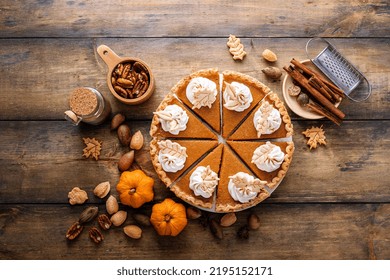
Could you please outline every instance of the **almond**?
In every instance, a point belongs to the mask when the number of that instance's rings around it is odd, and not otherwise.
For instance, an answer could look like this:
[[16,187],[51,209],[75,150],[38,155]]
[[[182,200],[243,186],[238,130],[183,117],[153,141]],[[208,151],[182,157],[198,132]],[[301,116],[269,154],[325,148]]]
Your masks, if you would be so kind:
[[119,211],[119,205],[117,199],[112,195],[110,195],[106,202],[106,209],[107,213],[111,215]]
[[128,152],[124,154],[123,154],[119,160],[118,165],[118,169],[122,172],[128,170],[132,164],[134,160],[134,150],[132,150]]
[[96,196],[100,198],[104,198],[110,191],[110,183],[107,181],[99,184],[95,187],[94,191],[93,191]]
[[234,224],[237,220],[237,218],[234,212],[233,212],[226,214],[221,218],[220,225],[224,227],[228,227]]
[[268,49],[265,49],[262,54],[263,58],[268,61],[271,62],[275,62],[277,61],[277,57],[275,53]]
[[111,216],[110,220],[114,226],[119,226],[123,224],[126,221],[127,217],[127,212],[122,210],[120,210]]
[[140,239],[142,236],[142,229],[139,227],[135,225],[128,225],[123,228],[124,233],[131,238],[136,239]]
[[143,147],[144,143],[144,138],[140,130],[138,130],[132,137],[131,139],[130,146],[131,149],[139,150]]

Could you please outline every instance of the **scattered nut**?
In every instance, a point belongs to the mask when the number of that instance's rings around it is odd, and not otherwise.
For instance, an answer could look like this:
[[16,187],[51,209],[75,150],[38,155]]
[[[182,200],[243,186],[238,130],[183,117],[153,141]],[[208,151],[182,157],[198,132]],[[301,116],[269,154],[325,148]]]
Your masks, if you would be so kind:
[[110,221],[111,221],[113,225],[118,226],[122,225],[125,221],[127,218],[127,212],[122,210],[120,210],[111,216]]
[[104,198],[110,191],[110,183],[107,181],[99,184],[95,187],[94,191],[93,191],[96,196],[100,198]]
[[250,214],[248,217],[248,226],[250,230],[257,230],[260,226],[260,221],[259,217],[255,214]]
[[68,230],[67,229],[66,237],[68,240],[72,240],[79,236],[82,231],[84,227],[78,222],[77,222],[73,224],[72,224]]
[[124,233],[131,238],[136,239],[140,239],[142,236],[142,229],[136,225],[128,225],[123,228]]
[[119,205],[117,200],[113,195],[109,195],[111,196],[106,200],[106,209],[107,213],[111,215],[119,211]]
[[118,169],[122,172],[128,170],[132,164],[134,160],[134,150],[132,150],[128,152],[124,154],[123,154],[119,160],[118,165]]
[[210,223],[210,229],[213,235],[217,238],[221,240],[223,239],[223,230],[219,223],[217,221],[213,220],[211,220]]
[[300,106],[304,107],[305,106],[309,103],[309,99],[308,95],[302,92],[297,96],[297,102]]
[[100,227],[104,230],[106,230],[110,229],[110,228],[112,224],[112,223],[109,218],[106,214],[102,214],[100,215],[99,215],[98,219],[98,223]]
[[288,94],[291,96],[298,96],[301,91],[301,88],[299,86],[295,85],[291,85],[287,90]]
[[144,143],[144,138],[140,130],[139,130],[132,136],[130,144],[130,148],[135,150],[139,150],[143,147]]
[[68,194],[69,202],[72,205],[79,204],[83,204],[88,198],[87,192],[83,190],[78,187],[74,187]]
[[122,124],[118,127],[117,132],[118,138],[120,142],[123,146],[129,146],[131,139],[131,132],[130,127],[126,124]]
[[265,49],[262,54],[262,57],[266,60],[270,62],[275,62],[277,61],[277,57],[275,53],[268,49]]
[[187,218],[192,220],[201,217],[202,213],[200,209],[193,207],[192,208],[191,206],[186,209]]
[[89,229],[89,236],[92,240],[93,241],[98,244],[104,240],[104,236],[103,235],[96,227],[93,227]]
[[150,220],[150,218],[146,215],[138,213],[134,213],[132,216],[133,218],[139,225],[144,226],[149,226],[151,225]]
[[117,113],[112,119],[111,121],[111,125],[110,129],[113,130],[117,129],[125,120],[125,116],[121,113]]
[[98,212],[98,207],[96,207],[90,206],[92,207],[87,207],[80,215],[79,219],[79,223],[82,224],[86,223],[92,220],[97,216]]
[[239,230],[237,232],[237,236],[241,239],[248,239],[249,237],[249,229],[247,225],[240,227]]
[[234,224],[237,220],[237,218],[234,212],[230,212],[232,213],[228,213],[221,217],[220,225],[224,227],[228,227]]
[[270,66],[261,70],[264,74],[270,78],[277,80],[278,79],[282,76],[282,71],[277,67]]

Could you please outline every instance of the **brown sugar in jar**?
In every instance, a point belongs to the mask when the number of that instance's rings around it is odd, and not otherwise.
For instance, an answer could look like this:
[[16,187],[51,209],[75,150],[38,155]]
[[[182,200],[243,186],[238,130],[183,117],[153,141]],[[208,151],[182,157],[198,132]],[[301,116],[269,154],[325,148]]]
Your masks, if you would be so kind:
[[111,111],[111,107],[108,101],[104,99],[103,95],[95,89],[87,87],[81,87],[75,89],[71,94],[69,98],[69,104],[70,110],[65,112],[65,118],[73,123],[73,124],[78,125],[80,121],[91,124],[96,125],[100,124],[107,118]]

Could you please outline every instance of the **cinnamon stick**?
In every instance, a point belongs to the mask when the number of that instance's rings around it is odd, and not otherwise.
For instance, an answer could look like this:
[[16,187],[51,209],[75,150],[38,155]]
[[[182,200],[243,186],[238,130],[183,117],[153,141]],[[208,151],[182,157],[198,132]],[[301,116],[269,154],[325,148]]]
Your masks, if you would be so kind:
[[301,86],[307,90],[310,95],[329,111],[338,117],[338,118],[342,119],[346,116],[345,115],[342,111],[335,107],[333,103],[332,103],[326,98],[317,90],[311,86],[306,78],[298,71],[292,67],[286,67],[286,66],[282,68]]
[[325,109],[316,103],[309,103],[305,105],[315,112],[327,118],[336,124],[339,125],[341,124],[342,120]]

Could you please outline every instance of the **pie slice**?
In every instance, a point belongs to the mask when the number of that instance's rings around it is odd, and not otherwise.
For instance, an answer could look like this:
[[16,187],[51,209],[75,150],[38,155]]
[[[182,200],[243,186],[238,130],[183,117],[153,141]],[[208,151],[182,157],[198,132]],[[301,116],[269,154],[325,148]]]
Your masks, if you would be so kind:
[[239,172],[243,172],[249,175],[252,175],[252,173],[231,150],[228,146],[224,146],[219,178],[220,179],[217,191],[216,202],[216,212],[230,212],[239,210],[247,208],[260,202],[267,198],[270,195],[263,187],[259,192],[255,198],[248,202],[242,203],[234,200],[230,194],[228,188],[230,177],[235,175]]
[[205,208],[212,208],[215,195],[214,196],[215,190],[209,198],[206,198],[200,195],[195,195],[193,190],[190,187],[191,175],[192,177],[194,173],[199,167],[203,168],[208,166],[211,170],[217,174],[219,174],[221,160],[223,148],[223,144],[222,143],[204,158],[186,174],[177,181],[174,184],[170,189],[176,194],[176,196],[193,205]]
[[[293,127],[290,118],[286,109],[282,102],[275,93],[271,93],[264,98],[256,107],[252,112],[238,128],[229,138],[229,140],[249,140],[266,139],[270,139],[283,138],[292,136],[293,131]],[[263,107],[267,105],[266,102],[268,102],[268,108],[272,107],[279,112],[280,116],[279,121],[280,121],[280,125],[276,130],[271,133],[261,133],[260,138],[254,124],[254,119],[258,113],[262,110]],[[265,123],[265,127],[272,126],[268,123]],[[270,122],[276,121],[273,118]],[[273,113],[270,113],[271,117]]]
[[195,72],[181,79],[171,90],[180,100],[190,108],[204,121],[212,127],[215,131],[219,133],[221,129],[220,126],[220,79],[218,69],[206,69]]
[[261,180],[267,181],[267,187],[273,188],[277,186],[279,182],[283,179],[288,169],[291,162],[294,149],[294,142],[270,142],[274,145],[278,146],[284,154],[283,162],[281,164],[277,169],[269,172],[261,170],[257,166],[253,161],[254,152],[261,146],[266,144],[266,142],[235,141],[228,141],[228,143],[233,150],[239,155],[241,159],[251,170],[257,177]]
[[[237,126],[266,95],[270,92],[269,88],[257,80],[249,76],[238,72],[230,71],[224,71],[223,73],[222,96],[223,100],[222,101],[223,104],[222,109],[222,136],[226,139]],[[234,99],[239,99],[236,103],[242,103],[242,91],[234,87],[235,83],[239,83],[245,85],[250,91],[252,100],[249,105],[249,103],[246,96],[244,97],[246,105],[245,107],[239,106],[229,107],[226,103],[226,95],[228,95],[229,87],[233,85],[233,91],[237,92],[238,95],[240,91],[241,92],[238,96],[234,94]],[[241,85],[238,86],[242,87]]]
[[[218,141],[214,140],[162,140],[152,139],[150,146],[150,153],[152,162],[158,176],[165,184],[168,187],[182,174],[205,154],[218,145]],[[179,170],[171,169],[168,171],[167,165],[170,168],[177,167],[179,164],[183,165]],[[166,159],[169,164],[160,162],[160,160],[165,160]]]
[[[172,95],[168,95],[161,103],[154,114],[151,125],[150,134],[152,137],[163,138],[176,138],[217,139],[217,136],[207,127],[189,110],[177,99]],[[163,124],[165,127],[168,131],[163,129]]]

